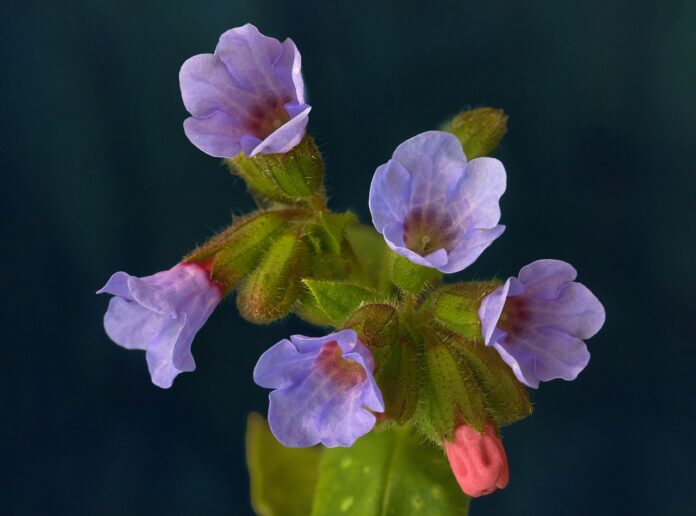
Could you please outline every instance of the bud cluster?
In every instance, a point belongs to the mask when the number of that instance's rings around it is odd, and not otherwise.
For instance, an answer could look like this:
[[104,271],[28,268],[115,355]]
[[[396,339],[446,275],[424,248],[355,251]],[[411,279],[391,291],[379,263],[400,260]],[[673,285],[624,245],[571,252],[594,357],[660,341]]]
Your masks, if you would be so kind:
[[505,134],[507,117],[499,110],[480,108],[458,114],[440,130],[421,133],[398,146],[390,160],[376,169],[368,197],[373,226],[361,224],[353,213],[335,213],[328,208],[324,185],[324,166],[319,150],[306,129],[310,107],[305,103],[299,53],[291,39],[282,43],[259,33],[251,24],[224,33],[214,53],[195,56],[183,65],[180,76],[182,96],[191,117],[184,122],[187,136],[201,151],[225,159],[232,173],[242,179],[259,207],[196,249],[171,270],[141,279],[117,272],[101,291],[113,295],[105,320],[106,333],[122,347],[145,350],[153,383],[168,388],[178,373],[195,369],[191,348],[194,336],[222,298],[235,293],[239,314],[252,323],[265,324],[293,313],[308,322],[334,330],[323,337],[292,336],[275,344],[262,355],[253,374],[257,384],[270,389],[269,423],[274,436],[287,447],[350,446],[365,433],[394,425],[408,425],[445,450],[461,488],[473,497],[507,485],[509,468],[498,430],[532,413],[527,388],[555,378],[574,379],[590,358],[583,340],[597,333],[604,321],[604,308],[588,289],[575,281],[576,271],[567,263],[551,259],[534,262],[506,281],[450,282],[445,277],[469,267],[503,232],[499,201],[506,188],[506,170],[499,160],[487,157]]

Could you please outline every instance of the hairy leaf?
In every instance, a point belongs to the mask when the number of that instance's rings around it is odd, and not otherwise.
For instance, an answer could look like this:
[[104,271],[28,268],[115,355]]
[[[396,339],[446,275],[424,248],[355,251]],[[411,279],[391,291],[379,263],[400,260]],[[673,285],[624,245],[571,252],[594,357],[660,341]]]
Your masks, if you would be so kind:
[[395,427],[383,432],[373,432],[361,438],[350,448],[327,449],[323,455],[320,466],[320,476],[312,516],[410,516],[415,515],[464,516],[468,513],[469,499],[458,486],[442,450],[423,440],[407,426]]
[[251,484],[251,500],[254,511],[260,516],[305,516],[310,513],[317,481],[319,464],[322,449],[318,447],[310,448],[286,448],[279,443],[271,433],[265,420],[259,414],[251,413],[247,421],[246,446],[246,455]]

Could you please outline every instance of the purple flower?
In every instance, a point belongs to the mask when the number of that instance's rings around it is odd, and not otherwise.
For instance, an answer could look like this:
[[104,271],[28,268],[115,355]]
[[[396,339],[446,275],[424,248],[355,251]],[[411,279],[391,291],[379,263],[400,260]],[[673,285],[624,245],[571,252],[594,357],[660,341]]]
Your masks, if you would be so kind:
[[429,131],[416,136],[399,145],[390,160],[376,170],[370,189],[369,205],[375,227],[384,237],[389,247],[414,263],[449,273],[458,272],[470,265],[504,230],[504,226],[498,224],[500,217],[499,200],[505,190],[506,174],[501,162],[493,158],[477,158],[468,163],[459,141],[453,134],[437,131]]
[[483,299],[478,312],[486,345],[495,347],[503,359],[511,368],[520,381],[530,387],[538,388],[539,382],[560,378],[573,381],[589,362],[590,355],[583,340],[591,337],[597,333],[606,320],[603,306],[590,290],[583,285],[573,281],[577,275],[576,270],[566,262],[547,259],[533,262],[521,269],[518,278],[511,277],[502,285]]
[[107,334],[113,341],[124,348],[145,350],[148,366],[153,384],[168,389],[179,372],[189,372],[195,370],[195,364],[191,351],[191,345],[195,335],[207,320],[221,299],[221,290],[211,280],[208,272],[203,266],[193,263],[179,263],[171,269],[147,277],[139,278],[120,272],[113,274],[106,285],[96,293],[114,294],[104,318],[104,326]]
[[184,130],[190,141],[205,153],[215,157],[233,157],[241,151],[250,156],[258,154],[285,153],[298,144],[304,136],[311,107],[304,102],[304,84],[301,74],[301,57],[293,41],[288,38],[282,43],[275,39],[262,35],[254,25],[247,24],[223,33],[213,54],[201,54],[188,59],[181,68],[179,78],[184,105],[192,116],[184,122]]
[[254,380],[259,386],[275,389],[269,396],[270,401],[268,419],[271,430],[280,443],[289,447],[309,447],[321,442],[328,447],[351,446],[356,439],[369,432],[376,422],[376,417],[369,411],[384,412],[384,405],[381,393],[372,375],[374,364],[370,351],[358,338],[354,330],[344,330],[323,337],[311,338],[297,335],[279,342],[265,352],[260,358],[254,370]]

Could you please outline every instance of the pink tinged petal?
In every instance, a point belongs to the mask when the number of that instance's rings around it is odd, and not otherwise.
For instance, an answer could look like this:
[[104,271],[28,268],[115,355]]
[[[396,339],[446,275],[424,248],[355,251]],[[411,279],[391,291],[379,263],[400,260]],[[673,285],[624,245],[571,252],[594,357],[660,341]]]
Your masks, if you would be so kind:
[[466,158],[459,140],[452,134],[439,131],[428,131],[411,138],[398,146],[394,153],[393,159],[399,162],[410,175],[412,180],[411,189],[410,207],[445,204],[447,200],[447,194],[461,178],[466,166]]
[[296,62],[293,50],[294,44],[285,46],[276,39],[261,34],[256,27],[249,23],[241,27],[229,30],[222,35],[215,50],[215,54],[225,63],[231,76],[245,89],[253,94],[260,100],[270,95],[281,97],[288,97],[292,100],[303,101],[299,97],[293,73]]
[[[282,44],[282,52],[275,64],[275,68],[282,71],[291,70],[291,76],[295,91],[295,98],[298,104],[304,104],[304,83],[301,71],[301,55],[297,47],[291,38],[287,38]],[[295,116],[292,112],[290,116]]]
[[490,345],[495,348],[503,360],[511,369],[519,381],[528,387],[535,388],[539,388],[539,380],[535,374],[535,356],[530,350],[519,348],[515,349],[514,354],[508,351],[508,348],[501,344],[506,339],[507,334],[495,328]]
[[492,228],[499,222],[501,215],[499,202],[506,188],[506,173],[503,165],[498,159],[483,157],[469,162],[463,175],[452,192],[449,201],[454,204],[454,210],[457,216],[455,225],[473,228]]
[[[187,367],[177,367],[173,359],[173,356],[181,335],[186,323],[186,314],[182,314],[176,321],[176,323],[164,326],[162,331],[157,338],[149,343],[146,353],[146,359],[152,382],[159,387],[164,388],[170,388],[175,378],[179,373],[187,371],[193,371],[195,368],[195,363],[191,362]],[[188,348],[190,354],[191,341],[182,344]]]
[[531,329],[520,335],[509,335],[494,345],[506,363],[510,365],[518,379],[523,383],[533,388],[538,388],[540,381],[548,381],[554,379],[574,380],[589,362],[590,355],[584,342],[561,331],[550,328]]
[[487,346],[492,344],[492,337],[503,310],[510,286],[510,278],[505,283],[497,288],[483,299],[479,307],[478,314],[482,327],[482,334],[484,338],[484,342]]
[[383,235],[388,246],[397,253],[405,257],[415,264],[433,268],[438,268],[446,264],[448,260],[448,255],[445,249],[440,249],[431,253],[424,257],[417,253],[405,247],[403,240],[403,225],[399,222],[394,222],[386,226],[383,231]]
[[189,140],[202,151],[211,156],[220,158],[233,157],[241,151],[240,140],[243,135],[243,130],[231,116],[218,110],[207,118],[188,117],[184,122],[184,131]]
[[318,426],[318,417],[336,392],[330,387],[331,377],[315,369],[299,382],[289,387],[275,390],[269,396],[269,405],[268,420],[272,432],[279,442],[288,447],[305,447],[312,446],[320,442]]
[[132,298],[129,291],[128,284],[128,279],[131,276],[124,272],[115,272],[109,279],[104,287],[96,292],[98,294],[104,293],[125,298],[131,300]]
[[256,365],[253,374],[254,382],[263,387],[273,389],[282,389],[293,385],[305,377],[316,359],[319,349],[315,353],[310,352],[300,353],[294,343],[288,340],[284,339],[263,353]]
[[440,271],[445,272],[446,265],[447,265],[450,259],[448,254],[445,249],[439,249],[423,257],[430,267],[439,269]]
[[537,355],[535,374],[542,381],[547,381],[555,379],[574,380],[585,368],[589,364],[590,354],[584,341],[552,328],[546,328],[540,331],[543,340],[538,340],[542,350]]
[[[370,189],[369,206],[375,228],[381,233],[389,223],[402,223],[408,213],[411,194],[411,176],[398,161],[391,160],[378,168],[373,177]],[[403,235],[401,239],[403,243]]]
[[[175,318],[177,314],[173,301],[170,297],[168,290],[167,285],[157,285],[156,283],[158,278],[154,276],[143,278],[139,278],[132,276],[128,278],[128,286],[131,296],[138,304],[155,313],[165,315],[171,318]],[[155,278],[153,282],[146,280]]]
[[574,281],[577,276],[577,271],[569,264],[560,260],[548,259],[544,259],[535,261],[521,269],[518,275],[519,280],[525,285],[525,293],[529,296],[547,299],[552,299],[557,296],[559,288],[566,283]]
[[584,342],[565,333],[549,328],[545,328],[538,331],[536,335],[513,336],[496,329],[493,336],[499,339],[493,341],[493,345],[503,359],[511,368],[513,372],[520,382],[532,388],[538,388],[540,381],[547,381],[555,379],[574,380],[589,362],[590,355]]
[[108,309],[104,318],[104,328],[110,339],[124,348],[145,350],[163,335],[169,335],[171,328],[177,328],[181,331],[182,324],[181,320],[170,316],[153,312],[137,303],[120,297],[115,297],[110,300]]
[[252,135],[246,134],[242,136],[240,142],[240,146],[241,150],[245,155],[250,156],[258,146],[262,143],[262,139]]
[[339,446],[350,447],[360,437],[368,433],[374,426],[376,422],[376,417],[368,411],[362,408],[365,404],[363,397],[364,385],[357,385],[351,389],[338,392],[325,406],[317,421],[318,434],[321,442],[329,448]]
[[306,132],[306,128],[308,121],[308,115],[311,110],[311,106],[306,106],[301,112],[273,132],[248,153],[251,157],[258,154],[286,153],[300,143]]
[[525,308],[530,312],[530,325],[553,327],[570,335],[582,339],[588,339],[595,335],[601,328],[605,321],[605,311],[601,303],[591,291],[582,284],[575,282],[569,282],[560,287],[555,299],[538,299],[526,296]]
[[[404,233],[403,227],[403,223],[399,221],[389,222],[383,229],[382,232],[386,242],[392,250],[395,250],[403,248],[409,255],[413,255],[413,259],[424,258],[416,253],[405,248],[403,233]],[[410,259],[411,259],[411,256],[405,256]],[[423,264],[426,264],[425,260],[423,260]]]
[[[362,356],[362,353],[370,354],[369,349],[360,342],[355,331],[351,329],[347,329],[334,333],[333,333],[321,338],[325,343],[332,341],[336,341],[340,348],[345,359],[347,354],[352,352]],[[299,336],[300,341],[305,337]],[[365,365],[362,361],[361,365]]]
[[199,118],[206,118],[210,116],[216,111],[223,111],[236,121],[244,119],[246,113],[253,105],[255,98],[245,90],[239,87],[220,58],[212,54],[200,54],[190,58],[183,64],[179,74],[180,87],[183,101],[188,112]]
[[441,272],[448,273],[452,273],[460,271],[472,264],[505,230],[505,226],[499,225],[489,229],[476,229],[470,230],[458,238],[459,243],[448,255],[447,262],[440,267],[438,267]]

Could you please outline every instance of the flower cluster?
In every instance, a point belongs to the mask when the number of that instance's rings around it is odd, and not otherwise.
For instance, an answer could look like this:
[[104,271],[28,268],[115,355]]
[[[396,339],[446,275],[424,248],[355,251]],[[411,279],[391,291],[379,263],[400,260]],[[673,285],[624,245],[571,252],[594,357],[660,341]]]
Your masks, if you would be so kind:
[[604,307],[586,286],[576,282],[576,269],[561,260],[536,260],[503,282],[445,282],[442,275],[463,271],[502,234],[500,200],[506,188],[506,171],[500,160],[483,156],[503,137],[505,118],[501,112],[484,108],[462,113],[442,131],[427,131],[404,141],[374,174],[368,197],[374,228],[359,224],[353,213],[331,213],[316,180],[323,177],[322,161],[306,130],[310,108],[305,102],[300,53],[291,39],[279,43],[249,24],[223,33],[213,54],[200,54],[184,62],[179,76],[183,103],[191,116],[184,121],[184,132],[194,145],[211,156],[222,158],[245,180],[260,209],[236,222],[168,270],[140,279],[118,271],[99,292],[113,295],[103,322],[107,335],[122,348],[144,350],[153,384],[167,389],[179,373],[195,370],[191,347],[194,338],[221,300],[236,289],[240,314],[253,322],[269,322],[292,312],[311,323],[337,329],[321,338],[296,335],[280,341],[261,355],[252,375],[257,385],[270,389],[268,416],[271,432],[286,447],[349,447],[381,422],[408,425],[443,447],[460,488],[470,496],[481,496],[508,485],[509,471],[499,427],[527,416],[531,409],[526,389],[556,378],[572,380],[587,366],[590,356],[584,341],[597,333],[605,321]]

